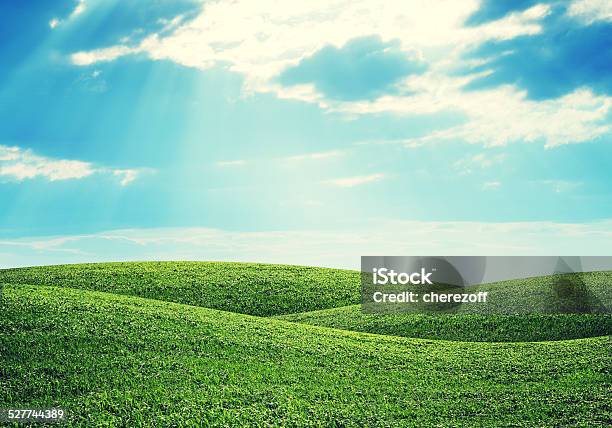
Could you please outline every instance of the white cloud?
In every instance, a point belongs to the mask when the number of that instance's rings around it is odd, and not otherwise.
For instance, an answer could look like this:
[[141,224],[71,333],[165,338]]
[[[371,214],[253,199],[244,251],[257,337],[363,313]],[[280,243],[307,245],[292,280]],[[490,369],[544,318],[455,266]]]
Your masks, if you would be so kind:
[[482,187],[483,189],[484,190],[495,190],[499,189],[500,186],[501,188],[501,182],[497,181],[490,181],[483,183]]
[[504,161],[505,157],[503,154],[493,155],[486,153],[480,153],[475,155],[462,158],[455,162],[454,165],[455,169],[457,170],[462,174],[471,174],[476,169],[484,169],[489,168]]
[[325,181],[325,182],[334,186],[348,188],[356,186],[379,181],[385,178],[385,175],[381,173],[371,174],[372,175],[360,176],[349,177],[334,179]]
[[73,18],[82,14],[86,9],[86,5],[85,0],[78,0],[76,7],[73,10],[70,15],[69,18]]
[[24,150],[18,147],[12,147],[0,145],[0,176],[7,180],[22,181],[37,178],[42,178],[52,181],[72,180],[85,178],[97,173],[110,173],[122,179],[120,185],[126,185],[135,180],[140,170],[129,170],[111,169],[99,167],[91,163],[75,160],[69,160],[55,159],[37,155],[28,150]]
[[582,182],[563,180],[544,180],[543,183],[548,186],[556,193],[561,193],[570,192],[576,189],[582,185]]
[[15,147],[0,146],[0,176],[11,178],[21,181],[38,177],[43,177],[51,181],[83,178],[93,174],[95,170],[91,163],[73,160],[57,160],[35,155],[28,151],[23,151]]
[[585,21],[589,24],[596,21],[612,21],[612,2],[609,0],[574,0],[567,10],[567,14],[573,17],[577,17]]
[[320,161],[338,158],[344,155],[346,153],[341,150],[333,150],[331,151],[306,153],[284,157],[263,159],[264,158],[257,159],[245,160],[241,159],[217,161],[215,165],[220,168],[239,167],[249,164],[259,163],[262,164],[271,165],[274,163],[280,163],[286,165],[291,165],[295,166],[295,163],[306,161]]
[[[298,4],[292,2],[236,0],[205,3],[198,18],[176,28],[172,34],[165,36],[154,34],[145,39],[138,47],[117,46],[89,52],[87,57],[91,63],[137,52],[146,52],[152,59],[168,59],[188,67],[208,68],[218,64],[229,64],[231,70],[245,74],[248,88],[259,91],[281,90],[270,82],[285,66],[294,64],[330,43],[339,47],[354,38],[378,34],[385,40],[398,39],[406,50],[448,47],[450,42],[460,45],[472,44],[491,39],[505,39],[541,31],[539,20],[550,12],[548,6],[538,5],[524,12],[512,14],[505,18],[479,27],[467,28],[462,25],[465,19],[478,8],[477,0],[417,0],[407,1],[353,0],[314,0]],[[77,64],[83,65],[84,51],[73,56]]]
[[[66,19],[68,21],[74,19],[78,16],[82,14],[87,8],[85,0],[78,0],[75,7]],[[49,28],[54,29],[65,22],[64,20],[56,17],[49,21]]]
[[119,177],[121,186],[126,186],[133,182],[137,178],[140,173],[140,170],[130,169],[119,169],[117,170],[113,170],[113,175]]
[[74,64],[81,66],[87,66],[95,63],[112,61],[122,56],[132,53],[138,52],[138,49],[125,46],[112,46],[114,47],[104,48],[92,51],[88,51],[78,52],[72,55],[71,54],[71,59]]
[[296,161],[315,160],[325,160],[340,157],[344,155],[344,152],[340,150],[332,150],[334,151],[318,152],[308,153],[286,157],[282,160],[291,162]]
[[20,156],[21,150],[17,147],[12,147],[4,146],[0,145],[0,162],[3,162],[15,160],[19,158]]
[[222,167],[229,167],[242,166],[248,163],[244,160],[228,160],[226,161],[220,161],[216,163],[217,166]]
[[435,131],[424,137],[407,140],[406,145],[418,145],[434,141],[447,140],[460,140],[487,146],[498,146],[516,142],[542,142],[548,148],[566,144],[585,142],[610,133],[612,129],[610,123],[606,121],[608,115],[612,110],[612,97],[594,95],[589,89],[579,89],[561,98],[542,101],[529,100],[525,91],[520,91],[510,85],[488,90],[463,92],[457,83],[445,85],[441,77],[441,84],[437,87],[433,81],[417,95],[405,97],[383,97],[373,102],[339,106],[338,110],[362,114],[389,111],[406,114],[432,113],[446,111],[456,111],[467,116],[466,123],[443,131]]
[[371,222],[342,231],[302,230],[255,232],[239,232],[202,228],[142,229],[109,231],[96,234],[22,239],[0,240],[0,253],[4,247],[8,250],[0,262],[0,267],[11,267],[28,265],[106,261],[144,260],[211,260],[280,263],[358,269],[361,255],[389,254],[406,255],[556,255],[599,255],[612,253],[612,220],[590,223],[525,222],[503,223],[457,222],[436,222],[375,219]]
[[[462,140],[483,145],[500,145],[518,141],[541,142],[548,147],[587,141],[610,132],[610,126],[602,123],[611,109],[611,97],[596,96],[587,89],[580,89],[560,99],[539,102],[528,99],[525,92],[511,86],[482,91],[465,92],[462,87],[476,76],[462,77],[452,76],[466,49],[488,40],[510,39],[522,35],[533,35],[542,32],[541,20],[551,12],[551,6],[540,4],[489,23],[474,27],[464,27],[465,19],[479,8],[478,0],[314,0],[306,2],[280,2],[273,0],[237,0],[205,3],[198,17],[188,22],[177,21],[168,32],[149,35],[137,46],[119,45],[95,50],[74,53],[71,57],[74,64],[89,65],[136,53],[143,53],[155,60],[170,60],[188,67],[204,69],[220,65],[245,76],[244,92],[272,92],[282,99],[294,99],[317,104],[323,109],[357,115],[387,112],[409,115],[454,112],[467,118],[465,124],[446,131],[436,132],[419,141],[408,141],[412,145],[440,139]],[[310,84],[283,87],[275,80],[280,72],[329,44],[339,47],[351,39],[378,34],[384,41],[398,40],[403,51],[419,54],[429,65],[429,71],[422,75],[409,77],[399,85],[408,95],[384,96],[373,101],[341,102],[328,99]]]

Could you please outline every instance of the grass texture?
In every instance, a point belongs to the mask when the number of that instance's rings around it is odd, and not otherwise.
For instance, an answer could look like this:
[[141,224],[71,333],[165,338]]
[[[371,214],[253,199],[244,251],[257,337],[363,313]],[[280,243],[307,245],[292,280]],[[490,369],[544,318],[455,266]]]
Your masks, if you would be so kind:
[[[0,283],[51,285],[143,297],[259,316],[277,316],[290,321],[350,330],[407,337],[467,341],[535,341],[583,338],[612,334],[612,316],[599,314],[522,314],[518,315],[472,314],[475,305],[463,304],[458,314],[363,314],[360,309],[360,277],[358,272],[341,270],[297,266],[209,262],[143,262],[139,263],[105,263],[25,268],[0,271]],[[493,302],[503,302],[505,312],[542,311],[550,291],[551,277],[539,277],[481,285],[479,289],[490,292]],[[612,272],[577,274],[589,294],[607,302],[611,302]],[[530,300],[526,297],[540,294],[541,299]]]
[[296,266],[237,263],[207,262],[144,262],[140,263],[109,263],[68,265],[0,270],[0,283],[10,283],[52,285],[143,297],[259,316],[269,316],[323,309],[359,303],[360,299],[359,274],[353,271]]
[[570,341],[510,344],[445,342],[382,336],[343,331],[153,300],[58,287],[17,285],[5,287],[0,322],[0,407],[62,406],[68,413],[73,426],[332,426],[343,427],[376,426],[560,426],[605,424],[612,416],[608,399],[610,391],[610,345],[608,337]]
[[[409,314],[371,315],[361,313],[359,273],[347,271],[289,266],[223,263],[160,262],[95,264],[0,270],[0,408],[64,408],[68,414],[67,426],[258,426],[383,427],[406,426],[603,426],[612,419],[609,397],[612,390],[610,323],[609,315],[490,315],[463,313],[440,315]],[[604,299],[611,273],[581,277],[590,295]],[[526,287],[541,287],[545,278],[503,284],[499,290],[519,298]]]
[[562,340],[600,336],[612,334],[612,319],[611,315],[595,314],[531,314],[509,315],[457,314],[423,314],[407,313],[373,314],[363,313],[359,304],[343,307],[281,316],[277,318],[289,321],[340,329],[406,337],[475,342],[516,342]]

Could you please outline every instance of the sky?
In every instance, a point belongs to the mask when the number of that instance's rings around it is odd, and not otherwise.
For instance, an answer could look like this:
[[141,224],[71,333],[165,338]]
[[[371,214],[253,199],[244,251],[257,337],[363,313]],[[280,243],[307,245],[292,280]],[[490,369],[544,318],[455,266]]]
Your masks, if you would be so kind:
[[0,118],[0,267],[113,260],[240,260],[357,268],[360,255],[611,255],[612,249],[612,4],[606,0],[541,1],[453,0],[314,0],[306,2],[231,0],[133,0],[34,0],[0,3]]

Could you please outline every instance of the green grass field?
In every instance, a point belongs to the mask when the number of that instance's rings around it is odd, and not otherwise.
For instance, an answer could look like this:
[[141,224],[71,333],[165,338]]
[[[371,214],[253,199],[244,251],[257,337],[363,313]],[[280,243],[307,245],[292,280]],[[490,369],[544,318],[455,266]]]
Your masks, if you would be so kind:
[[53,285],[142,297],[260,316],[269,316],[331,308],[358,303],[360,299],[359,284],[359,273],[352,271],[295,266],[235,263],[197,262],[147,262],[143,263],[108,263],[38,267],[0,271],[0,282],[11,283]]
[[[0,305],[0,408],[61,406],[69,412],[71,426],[416,426],[603,426],[612,419],[610,317],[602,315],[550,315],[514,317],[471,314],[442,315],[395,314],[391,316],[365,315],[359,311],[359,276],[356,272],[298,267],[219,263],[124,263],[33,268],[0,271],[0,283],[4,283]],[[605,286],[612,275],[599,275],[594,288]]]
[[610,335],[612,331],[612,316],[589,314],[534,314],[512,315],[450,314],[446,315],[432,314],[368,314],[361,311],[360,304],[345,307],[280,316],[277,318],[289,321],[340,329],[406,337],[438,339],[455,341],[502,342],[514,342],[562,340]]

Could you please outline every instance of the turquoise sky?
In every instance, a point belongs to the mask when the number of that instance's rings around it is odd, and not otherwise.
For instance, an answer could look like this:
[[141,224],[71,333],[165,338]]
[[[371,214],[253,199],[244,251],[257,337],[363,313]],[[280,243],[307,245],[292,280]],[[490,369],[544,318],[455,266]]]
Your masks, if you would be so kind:
[[301,2],[251,1],[187,1],[43,0],[1,3],[0,63],[0,266],[84,261],[142,259],[229,259],[354,266],[360,254],[460,254],[610,253],[612,206],[612,6],[605,0],[543,1],[491,1],[459,0],[411,1],[333,0]]

